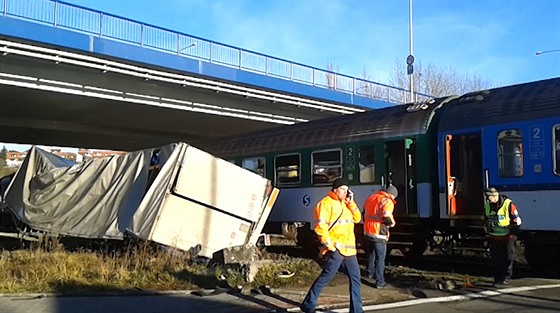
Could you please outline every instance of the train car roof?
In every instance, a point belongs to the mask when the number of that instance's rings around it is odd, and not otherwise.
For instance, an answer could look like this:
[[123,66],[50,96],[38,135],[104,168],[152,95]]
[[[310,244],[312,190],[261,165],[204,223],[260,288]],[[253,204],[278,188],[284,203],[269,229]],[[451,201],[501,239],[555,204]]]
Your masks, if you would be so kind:
[[440,98],[421,103],[394,106],[347,115],[328,118],[252,132],[242,135],[198,143],[198,147],[221,157],[226,157],[266,153],[276,151],[294,150],[303,148],[382,138],[408,136],[426,133],[435,110],[451,98]]
[[444,107],[438,128],[440,132],[485,126],[516,121],[523,121],[556,116],[560,118],[560,77],[546,80],[468,93]]

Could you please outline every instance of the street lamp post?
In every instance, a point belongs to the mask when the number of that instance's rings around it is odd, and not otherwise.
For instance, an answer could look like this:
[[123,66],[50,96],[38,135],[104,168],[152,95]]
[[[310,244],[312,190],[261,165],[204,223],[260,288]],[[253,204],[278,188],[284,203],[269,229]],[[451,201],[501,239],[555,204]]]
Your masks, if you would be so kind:
[[538,51],[535,53],[537,56],[542,54],[556,52],[560,52],[560,49],[556,49],[552,50]]
[[413,103],[414,101],[414,90],[413,67],[414,58],[413,53],[413,34],[412,11],[412,0],[409,0],[409,55],[407,58],[407,73],[409,77],[410,102]]

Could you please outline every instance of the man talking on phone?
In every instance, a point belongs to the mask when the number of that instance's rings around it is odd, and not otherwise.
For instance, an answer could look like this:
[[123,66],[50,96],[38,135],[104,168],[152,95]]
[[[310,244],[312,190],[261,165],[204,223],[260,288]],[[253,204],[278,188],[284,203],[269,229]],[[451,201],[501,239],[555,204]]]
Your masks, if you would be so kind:
[[356,243],[354,231],[354,224],[359,223],[361,219],[361,214],[354,200],[352,192],[348,190],[348,182],[342,178],[338,178],[333,183],[332,187],[327,196],[317,203],[314,213],[315,224],[314,229],[322,246],[321,251],[324,260],[322,272],[312,285],[300,307],[303,312],[314,312],[321,292],[333,278],[339,269],[348,276],[350,287],[350,313],[362,313],[361,282],[360,271],[357,256]]

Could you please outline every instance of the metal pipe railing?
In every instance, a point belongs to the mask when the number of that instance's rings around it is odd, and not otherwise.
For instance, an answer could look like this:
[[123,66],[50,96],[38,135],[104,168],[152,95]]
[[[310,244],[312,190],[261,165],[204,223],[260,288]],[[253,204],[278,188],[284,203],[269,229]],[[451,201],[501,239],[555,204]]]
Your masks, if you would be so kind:
[[[23,1],[17,0],[0,0],[3,15],[24,19],[74,31],[87,33],[93,36],[108,38],[147,48],[155,49],[186,57],[199,59],[265,75],[298,82],[319,87],[391,102],[401,102],[403,92],[409,91],[401,88],[362,79],[297,63],[201,38],[132,20],[107,13],[56,0]],[[417,92],[416,96],[429,97],[431,96]]]

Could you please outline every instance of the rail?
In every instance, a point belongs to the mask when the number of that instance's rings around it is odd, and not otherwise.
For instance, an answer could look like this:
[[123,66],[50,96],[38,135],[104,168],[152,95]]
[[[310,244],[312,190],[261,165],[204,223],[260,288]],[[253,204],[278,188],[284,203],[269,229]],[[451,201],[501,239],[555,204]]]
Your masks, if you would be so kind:
[[[80,32],[103,38],[107,38],[184,57],[192,58],[273,77],[370,98],[383,100],[395,103],[401,102],[409,91],[405,89],[308,66],[255,52],[208,40],[106,13],[55,0],[36,0],[32,1],[10,0],[0,0],[0,7],[3,15],[45,24],[53,27]],[[430,96],[417,92],[417,96],[428,97]]]

